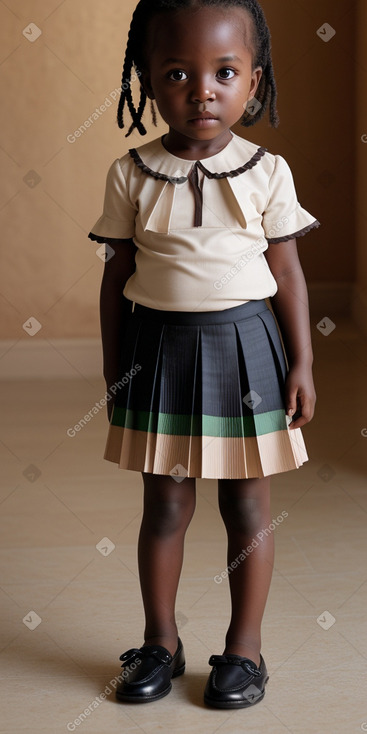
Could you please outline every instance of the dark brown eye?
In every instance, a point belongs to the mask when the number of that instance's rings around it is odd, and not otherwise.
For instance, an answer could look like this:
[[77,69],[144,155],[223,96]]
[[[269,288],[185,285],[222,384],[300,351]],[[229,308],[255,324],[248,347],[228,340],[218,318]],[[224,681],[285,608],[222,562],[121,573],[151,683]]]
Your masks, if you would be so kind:
[[169,73],[168,78],[174,81],[182,81],[187,79],[188,77],[186,73],[184,71],[180,70],[174,70]]
[[218,73],[219,78],[226,80],[229,79],[233,78],[235,75],[235,73],[233,69],[227,68],[222,68]]

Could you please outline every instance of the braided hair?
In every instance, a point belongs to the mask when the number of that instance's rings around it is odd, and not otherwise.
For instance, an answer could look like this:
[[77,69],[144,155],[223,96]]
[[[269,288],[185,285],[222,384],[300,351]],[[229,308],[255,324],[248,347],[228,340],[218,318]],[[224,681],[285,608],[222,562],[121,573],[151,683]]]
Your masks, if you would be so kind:
[[[128,37],[122,76],[121,92],[117,114],[117,120],[119,128],[124,128],[123,113],[126,102],[132,119],[126,138],[136,128],[141,135],[146,135],[146,130],[142,122],[142,116],[146,106],[147,96],[140,78],[140,100],[136,110],[132,96],[131,81],[132,71],[134,67],[141,78],[142,69],[146,66],[143,50],[146,46],[147,33],[150,20],[159,13],[176,11],[184,8],[208,6],[241,7],[246,10],[252,17],[254,29],[253,37],[254,49],[253,68],[260,66],[263,71],[256,94],[256,98],[260,105],[258,110],[253,114],[246,108],[241,120],[242,125],[248,127],[253,125],[262,118],[268,106],[270,122],[273,127],[277,127],[279,120],[276,107],[277,91],[271,55],[271,40],[270,33],[264,13],[258,0],[140,0],[133,14]],[[154,106],[152,101],[151,106],[153,122],[157,124]]]

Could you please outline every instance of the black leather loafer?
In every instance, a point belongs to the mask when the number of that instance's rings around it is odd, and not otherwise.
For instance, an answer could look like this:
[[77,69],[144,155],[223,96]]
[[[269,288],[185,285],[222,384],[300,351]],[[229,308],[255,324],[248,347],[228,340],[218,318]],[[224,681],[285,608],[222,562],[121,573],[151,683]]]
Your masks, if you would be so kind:
[[214,666],[206,685],[204,696],[205,703],[211,706],[219,708],[239,708],[251,706],[261,701],[265,694],[265,685],[269,678],[264,660],[260,654],[260,665],[258,669],[253,661],[248,658],[232,654],[212,655],[209,660],[209,665]]
[[121,701],[142,703],[154,701],[167,695],[172,689],[171,679],[183,674],[185,670],[185,660],[182,642],[178,637],[178,648],[173,656],[165,647],[157,645],[145,645],[139,649],[133,648],[122,654],[119,659],[123,661],[122,667],[126,668],[119,677],[119,682],[116,688],[116,698]]

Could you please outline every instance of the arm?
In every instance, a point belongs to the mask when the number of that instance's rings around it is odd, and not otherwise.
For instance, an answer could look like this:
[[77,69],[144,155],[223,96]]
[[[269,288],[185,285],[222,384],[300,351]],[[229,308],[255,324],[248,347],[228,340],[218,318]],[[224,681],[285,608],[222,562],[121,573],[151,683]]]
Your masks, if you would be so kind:
[[289,425],[292,429],[300,427],[311,420],[313,416],[316,399],[312,373],[313,353],[312,348],[307,287],[301,265],[298,256],[296,240],[292,240],[270,245],[264,253],[269,266],[278,286],[278,292],[270,299],[272,307],[280,328],[288,361],[289,369],[286,380],[285,387],[286,413],[294,415],[297,411],[297,418]]
[[[105,241],[115,250],[115,255],[105,263],[100,292],[100,319],[103,354],[103,374],[106,382],[107,390],[117,381],[122,339],[125,329],[127,316],[131,313],[132,302],[123,296],[122,292],[126,282],[135,270],[135,255],[137,248],[132,240],[109,239]],[[113,399],[108,402],[108,414],[109,420],[112,413]]]

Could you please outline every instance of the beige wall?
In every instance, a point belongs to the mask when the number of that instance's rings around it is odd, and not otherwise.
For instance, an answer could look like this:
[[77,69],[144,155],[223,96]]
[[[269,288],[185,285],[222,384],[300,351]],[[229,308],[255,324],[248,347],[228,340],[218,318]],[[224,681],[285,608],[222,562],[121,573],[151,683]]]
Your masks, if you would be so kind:
[[[43,326],[35,338],[51,339],[59,337],[99,337],[98,297],[104,262],[95,255],[96,245],[86,238],[89,230],[101,213],[106,173],[112,160],[123,155],[127,149],[156,137],[166,129],[162,123],[157,130],[151,126],[145,139],[135,133],[126,140],[115,121],[117,100],[73,144],[66,139],[119,87],[127,29],[135,1],[64,0],[14,0],[8,8],[0,3],[1,43],[1,136],[0,159],[4,174],[0,195],[0,223],[2,235],[1,326],[0,339],[29,339],[22,325],[33,315]],[[355,278],[357,258],[364,275],[358,275],[366,288],[366,248],[362,246],[365,209],[367,143],[358,145],[359,235],[355,234],[354,173],[356,105],[354,91],[355,74],[365,62],[356,57],[354,32],[354,4],[346,0],[264,0],[263,4],[272,30],[274,59],[279,90],[280,127],[273,131],[265,121],[250,129],[236,126],[235,131],[287,158],[293,171],[300,202],[322,221],[322,227],[299,240],[299,251],[308,282],[351,282]],[[327,44],[315,32],[326,21],[338,31]],[[32,44],[21,32],[34,22],[43,32]],[[365,100],[360,102],[358,131],[367,133]],[[366,3],[360,0],[360,38],[366,29]]]

